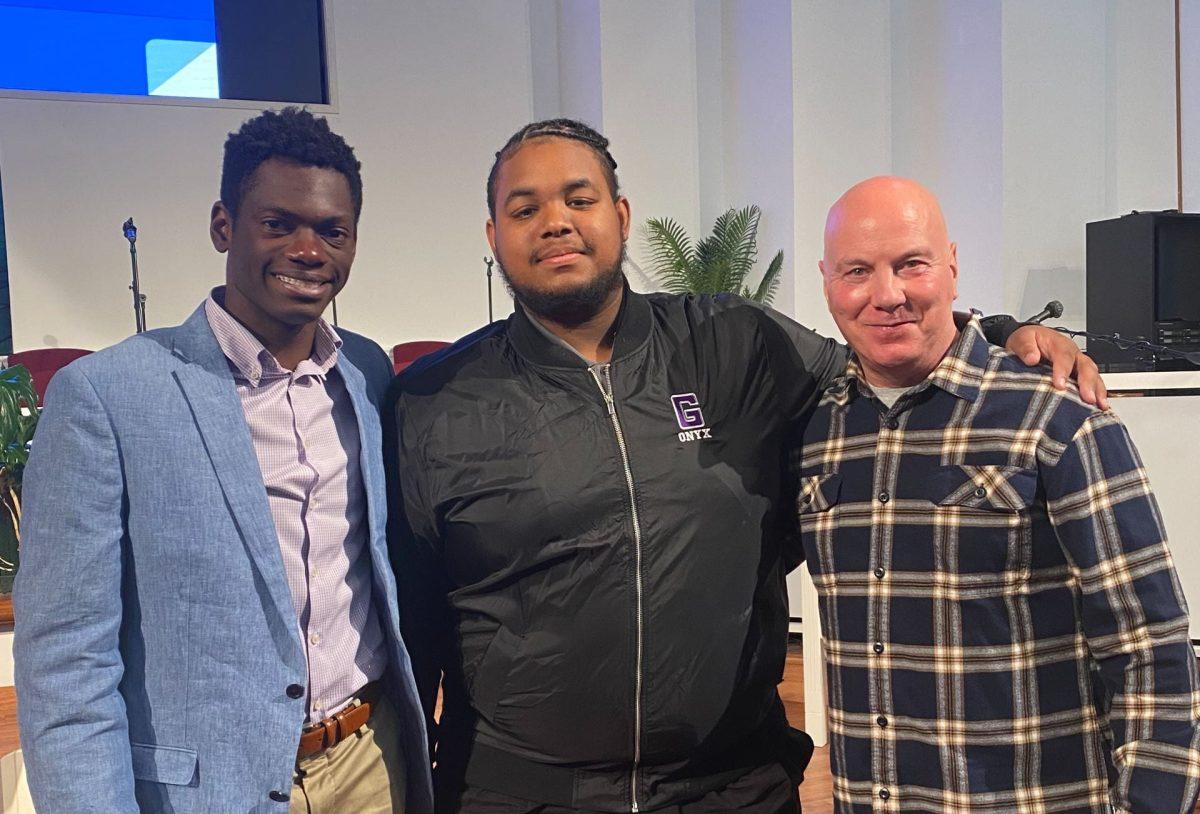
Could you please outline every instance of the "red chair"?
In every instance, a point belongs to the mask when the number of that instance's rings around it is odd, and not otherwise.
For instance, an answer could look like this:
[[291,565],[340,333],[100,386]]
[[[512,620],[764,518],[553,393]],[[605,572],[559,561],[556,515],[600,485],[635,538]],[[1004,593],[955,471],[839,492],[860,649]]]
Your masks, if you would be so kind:
[[45,348],[17,352],[7,356],[7,365],[11,366],[19,364],[23,365],[29,370],[40,406],[44,399],[49,382],[58,370],[75,360],[93,352],[88,350],[69,348]]
[[442,341],[412,341],[398,344],[393,347],[392,352],[394,371],[398,374],[405,369],[420,357],[449,346],[450,343]]

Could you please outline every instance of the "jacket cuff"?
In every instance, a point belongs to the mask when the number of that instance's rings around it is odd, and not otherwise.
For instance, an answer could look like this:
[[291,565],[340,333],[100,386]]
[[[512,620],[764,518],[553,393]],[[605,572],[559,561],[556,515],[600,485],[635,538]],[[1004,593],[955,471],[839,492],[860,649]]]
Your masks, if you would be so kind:
[[984,336],[989,343],[1001,347],[1005,347],[1008,340],[1014,332],[1026,324],[1016,320],[1013,316],[1006,314],[997,314],[981,318],[980,322]]

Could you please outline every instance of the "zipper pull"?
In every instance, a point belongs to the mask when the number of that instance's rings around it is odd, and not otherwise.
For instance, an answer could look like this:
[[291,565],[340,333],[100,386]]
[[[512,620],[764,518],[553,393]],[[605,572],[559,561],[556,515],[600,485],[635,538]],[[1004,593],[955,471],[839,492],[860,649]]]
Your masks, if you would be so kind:
[[608,415],[611,417],[615,416],[615,403],[611,393],[611,379],[609,375],[609,365],[605,364],[602,368],[604,372],[604,379],[597,373],[595,367],[589,368],[589,372],[592,376],[600,390],[606,406]]

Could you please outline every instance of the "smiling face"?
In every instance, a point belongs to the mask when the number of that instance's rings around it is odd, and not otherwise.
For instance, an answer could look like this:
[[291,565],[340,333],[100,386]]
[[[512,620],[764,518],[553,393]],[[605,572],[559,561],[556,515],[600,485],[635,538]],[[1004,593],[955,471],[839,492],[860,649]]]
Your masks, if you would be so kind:
[[568,138],[544,137],[530,140],[505,159],[497,171],[494,202],[495,217],[487,222],[487,239],[517,300],[534,313],[563,324],[582,323],[603,309],[622,289],[621,261],[624,243],[628,236],[630,217],[628,202],[622,197],[614,198],[597,154],[589,146]]
[[222,202],[214,204],[209,234],[217,251],[227,253],[225,308],[266,344],[314,324],[348,279],[356,248],[355,210],[349,183],[339,171],[273,158],[262,163],[247,182],[235,220]]
[[919,384],[937,365],[957,336],[952,310],[957,280],[956,246],[949,242],[941,210],[932,194],[913,182],[897,178],[874,178],[853,187],[831,208],[826,226],[824,259],[820,263],[828,306],[846,340],[858,357],[867,383],[888,388]]

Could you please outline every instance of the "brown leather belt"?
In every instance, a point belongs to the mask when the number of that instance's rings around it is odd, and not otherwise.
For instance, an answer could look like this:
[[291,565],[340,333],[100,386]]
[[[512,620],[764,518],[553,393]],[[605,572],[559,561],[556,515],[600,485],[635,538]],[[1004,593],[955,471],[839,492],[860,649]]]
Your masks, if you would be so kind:
[[352,703],[341,711],[316,723],[307,726],[302,729],[297,752],[298,759],[307,758],[335,745],[351,735],[368,722],[382,695],[382,690],[379,682],[371,682],[363,687],[354,697],[360,701],[359,705]]

